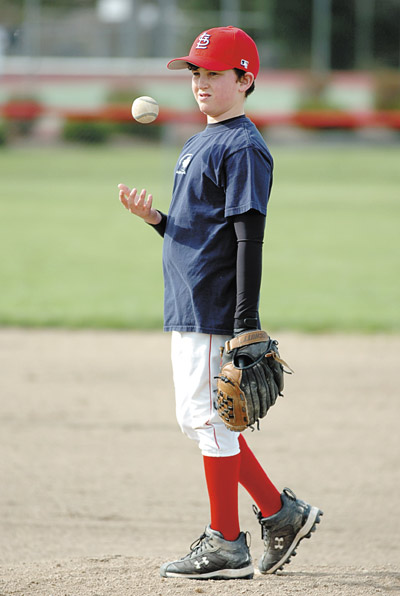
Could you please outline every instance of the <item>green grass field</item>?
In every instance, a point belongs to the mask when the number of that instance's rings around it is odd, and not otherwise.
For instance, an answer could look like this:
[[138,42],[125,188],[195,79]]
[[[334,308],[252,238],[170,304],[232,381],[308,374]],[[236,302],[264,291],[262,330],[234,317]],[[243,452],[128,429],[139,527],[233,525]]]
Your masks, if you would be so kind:
[[[0,233],[1,261],[0,325],[120,328],[162,328],[162,274],[161,261],[162,239],[150,228],[125,211],[118,201],[117,184],[121,182],[149,189],[155,195],[155,205],[167,211],[172,185],[172,170],[179,152],[177,147],[136,145],[125,147],[3,148],[0,153]],[[276,163],[274,187],[270,204],[264,256],[263,284],[260,309],[263,325],[266,329],[288,329],[304,331],[370,331],[396,332],[400,331],[400,230],[400,147],[377,148],[356,146],[271,147]]]

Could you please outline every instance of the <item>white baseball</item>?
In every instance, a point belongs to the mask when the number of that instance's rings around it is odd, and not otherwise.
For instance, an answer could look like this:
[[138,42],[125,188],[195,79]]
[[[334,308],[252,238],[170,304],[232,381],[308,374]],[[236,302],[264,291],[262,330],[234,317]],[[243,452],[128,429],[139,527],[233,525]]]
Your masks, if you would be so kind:
[[145,124],[153,122],[157,117],[159,113],[159,106],[156,100],[151,97],[147,96],[142,96],[135,99],[132,105],[131,112],[134,119],[139,122]]

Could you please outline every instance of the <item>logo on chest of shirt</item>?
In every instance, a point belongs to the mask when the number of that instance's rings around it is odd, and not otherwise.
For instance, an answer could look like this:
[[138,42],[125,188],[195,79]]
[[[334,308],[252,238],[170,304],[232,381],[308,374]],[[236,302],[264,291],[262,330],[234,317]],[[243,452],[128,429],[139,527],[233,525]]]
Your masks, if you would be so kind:
[[181,175],[186,174],[187,170],[188,167],[192,159],[193,155],[194,154],[186,154],[179,160],[177,168],[176,173]]

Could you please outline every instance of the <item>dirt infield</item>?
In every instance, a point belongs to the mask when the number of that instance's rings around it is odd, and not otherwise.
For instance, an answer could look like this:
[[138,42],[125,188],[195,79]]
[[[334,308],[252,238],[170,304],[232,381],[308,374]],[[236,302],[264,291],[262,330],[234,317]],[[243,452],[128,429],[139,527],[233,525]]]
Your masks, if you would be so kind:
[[[204,582],[160,579],[158,569],[161,562],[184,555],[208,522],[208,507],[200,451],[180,433],[176,423],[169,356],[169,335],[158,333],[30,330],[4,329],[0,331],[1,378],[0,383],[0,596],[132,596],[308,594],[341,596],[400,593],[399,438],[400,403],[397,382],[400,348],[400,337],[278,334],[281,353],[296,371],[287,379],[285,395],[262,422],[260,432],[245,431],[247,440],[279,488],[290,486],[298,495],[325,510],[319,529],[310,541],[303,541],[290,565],[276,576],[256,576],[252,581]],[[241,526],[252,534],[252,554],[256,563],[262,547],[249,496],[240,492]]]

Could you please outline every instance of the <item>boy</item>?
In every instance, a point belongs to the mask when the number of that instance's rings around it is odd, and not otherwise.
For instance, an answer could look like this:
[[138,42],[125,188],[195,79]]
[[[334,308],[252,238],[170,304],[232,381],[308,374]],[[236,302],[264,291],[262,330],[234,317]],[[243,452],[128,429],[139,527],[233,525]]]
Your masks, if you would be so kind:
[[289,560],[300,541],[314,530],[322,512],[300,500],[287,488],[281,494],[263,470],[241,433],[233,432],[226,428],[214,407],[215,379],[219,372],[220,348],[226,340],[246,330],[261,329],[258,310],[262,260],[262,248],[267,208],[272,182],[273,160],[261,135],[244,113],[245,97],[252,92],[259,69],[259,59],[255,42],[243,31],[234,27],[217,27],[201,33],[194,42],[188,56],[171,60],[167,65],[170,70],[189,68],[192,74],[192,90],[199,108],[207,117],[207,127],[186,142],[177,163],[171,204],[168,216],[152,208],[152,196],[120,184],[120,200],[126,208],[152,226],[163,237],[164,305],[164,330],[172,332],[172,361],[177,418],[183,432],[197,442],[202,453],[210,506],[211,521],[200,538],[191,546],[189,555],[161,566],[162,577],[182,577],[200,579],[252,578],[254,572],[246,534],[240,531],[238,512],[238,484],[242,484],[258,505],[254,509],[262,529],[264,551],[259,562],[260,573],[273,573]]

